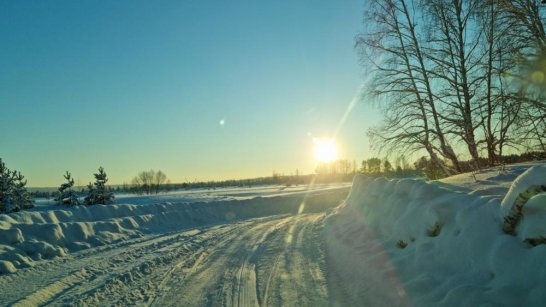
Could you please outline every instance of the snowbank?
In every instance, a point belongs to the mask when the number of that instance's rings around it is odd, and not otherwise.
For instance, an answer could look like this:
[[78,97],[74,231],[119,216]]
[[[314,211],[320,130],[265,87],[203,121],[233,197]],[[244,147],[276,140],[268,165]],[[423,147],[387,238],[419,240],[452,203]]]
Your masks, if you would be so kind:
[[121,204],[112,205],[80,206],[69,208],[45,211],[23,212],[7,215],[0,215],[0,273],[11,273],[20,268],[32,266],[39,260],[65,256],[68,253],[143,235],[149,233],[170,231],[209,224],[277,214],[295,214],[299,212],[320,212],[330,207],[338,205],[347,193],[347,189],[338,189],[327,193],[315,192],[307,196],[302,194],[285,196],[261,197],[245,200],[186,203],[168,203],[141,205]]
[[505,196],[512,185],[514,180],[531,167],[539,165],[545,165],[546,161],[537,161],[533,162],[527,162],[502,166],[504,167],[494,167],[482,169],[476,172],[466,173],[461,174],[441,179],[437,182],[447,183],[451,189],[458,189],[455,187],[460,187],[465,188],[467,193],[479,195],[494,195],[501,198]]
[[506,234],[502,227],[506,207],[513,203],[517,196],[531,185],[546,184],[546,166],[537,166],[518,177],[503,201],[492,195],[483,195],[452,189],[441,183],[430,183],[415,179],[388,180],[380,178],[373,180],[363,176],[356,177],[347,202],[327,219],[326,236],[329,265],[344,284],[349,286],[336,296],[341,304],[405,306],[476,306],[483,305],[506,306],[511,305],[542,306],[546,300],[546,245],[530,246],[524,238],[546,238],[546,194],[540,193],[532,196],[524,208],[523,219],[516,229],[516,236]]

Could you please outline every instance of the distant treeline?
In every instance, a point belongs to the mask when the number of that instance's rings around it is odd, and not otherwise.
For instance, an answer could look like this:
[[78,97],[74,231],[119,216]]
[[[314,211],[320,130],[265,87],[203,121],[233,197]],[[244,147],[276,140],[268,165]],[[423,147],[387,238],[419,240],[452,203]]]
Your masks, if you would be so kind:
[[[348,181],[353,180],[354,172],[348,173],[335,173],[313,174],[302,175],[298,174],[290,175],[275,173],[272,176],[247,179],[242,179],[222,180],[216,181],[212,180],[208,181],[197,181],[178,183],[174,183],[166,182],[152,185],[131,183],[132,184],[111,185],[107,187],[109,191],[117,193],[146,194],[154,194],[173,191],[195,189],[212,189],[232,187],[250,187],[268,185],[279,185],[290,186],[305,185],[310,183],[314,180],[315,183],[330,183]],[[58,191],[54,190],[39,189],[30,192],[33,198],[58,198]],[[87,191],[86,187],[74,187],[74,193],[82,197]]]
[[152,193],[142,192],[142,186],[131,184],[124,184],[111,188],[116,192],[142,194],[152,194],[158,192],[164,192],[188,189],[211,189],[233,187],[250,187],[266,185],[278,185],[293,186],[309,184],[314,180],[315,183],[329,183],[345,181],[350,181],[355,173],[338,173],[316,174],[310,174],[304,175],[296,173],[292,175],[286,175],[278,173],[273,173],[272,176],[247,179],[242,179],[222,180],[216,181],[212,180],[208,181],[198,181],[178,183],[165,183],[157,185]]
[[[443,178],[447,176],[443,169],[435,164],[426,156],[421,157],[412,163],[408,162],[404,156],[400,156],[392,162],[387,158],[371,158],[362,161],[358,172],[374,176],[380,176],[390,178],[415,177],[422,177],[432,180]],[[546,160],[546,152],[534,151],[520,154],[515,154],[498,157],[499,161],[502,161],[501,165],[543,160]],[[353,162],[352,172],[343,172],[346,168],[347,163],[342,160],[325,165],[319,166],[316,173],[326,172],[342,174],[354,174],[355,170],[355,166]],[[473,160],[459,161],[462,172],[470,172],[475,170]],[[487,165],[487,158],[480,158],[481,165]]]
[[[340,160],[329,163],[321,163],[316,170],[316,174],[301,174],[297,169],[293,174],[287,175],[274,172],[272,176],[246,179],[199,181],[176,183],[170,183],[163,172],[146,171],[138,174],[141,175],[146,173],[150,180],[133,180],[131,184],[113,185],[105,187],[108,191],[118,193],[147,194],[192,189],[212,189],[234,187],[252,187],[266,185],[280,185],[289,186],[306,185],[312,183],[322,183],[350,182],[356,173],[363,173],[372,176],[382,176],[390,178],[415,177],[423,177],[429,179],[438,179],[446,176],[442,169],[435,165],[428,157],[424,156],[412,162],[408,161],[403,155],[391,161],[387,158],[372,158],[364,160],[357,165],[356,161]],[[520,154],[515,154],[498,157],[504,164],[509,164],[541,160],[546,160],[546,152],[533,151]],[[48,191],[42,189],[29,192],[33,198],[59,198],[59,192],[55,190]],[[472,160],[460,161],[461,172],[469,172],[474,170]],[[88,194],[89,187],[73,187],[74,194],[80,198]],[[484,158],[480,158],[484,164],[488,161]],[[152,178],[156,178],[155,182]]]

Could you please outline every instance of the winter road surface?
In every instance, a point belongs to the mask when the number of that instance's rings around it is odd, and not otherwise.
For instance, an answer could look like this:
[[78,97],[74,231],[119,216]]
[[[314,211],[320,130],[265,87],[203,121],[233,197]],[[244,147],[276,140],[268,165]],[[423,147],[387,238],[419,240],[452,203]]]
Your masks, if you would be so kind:
[[[158,234],[152,234],[104,246],[95,247],[41,263],[31,268],[3,277],[0,305],[26,306],[32,305],[98,305],[215,306],[322,306],[331,304],[326,273],[326,263],[322,230],[324,226],[325,212],[311,213],[274,215],[215,225]],[[337,206],[342,199],[330,205]]]

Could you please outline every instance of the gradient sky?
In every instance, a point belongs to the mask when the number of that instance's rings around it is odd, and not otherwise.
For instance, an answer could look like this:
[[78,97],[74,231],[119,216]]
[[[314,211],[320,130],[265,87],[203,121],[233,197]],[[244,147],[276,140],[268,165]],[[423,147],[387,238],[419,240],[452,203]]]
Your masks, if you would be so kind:
[[[79,184],[86,184],[98,166],[104,166],[113,184],[128,181],[141,170],[162,169],[173,182],[268,176],[274,171],[289,174],[297,169],[305,173],[314,172],[315,166],[312,138],[332,136],[350,102],[358,93],[365,77],[354,48],[354,37],[362,27],[363,0],[245,1],[0,1],[0,156],[9,168],[20,170],[27,178],[30,186],[58,186],[65,170],[70,170]],[[365,132],[378,118],[377,112],[363,102],[357,102],[337,135],[341,158],[361,160],[369,156]]]

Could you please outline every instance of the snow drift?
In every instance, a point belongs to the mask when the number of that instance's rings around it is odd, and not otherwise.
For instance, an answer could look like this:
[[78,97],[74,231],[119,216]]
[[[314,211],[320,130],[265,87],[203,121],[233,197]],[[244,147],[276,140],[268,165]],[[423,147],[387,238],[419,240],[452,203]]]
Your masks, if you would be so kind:
[[356,176],[348,200],[328,218],[326,227],[327,261],[333,272],[332,276],[347,286],[341,290],[332,289],[332,300],[342,305],[346,304],[404,306],[486,306],[507,306],[511,305],[542,306],[546,299],[546,245],[540,244],[534,247],[525,239],[546,237],[546,194],[539,191],[529,196],[522,211],[523,217],[517,226],[514,235],[507,234],[503,229],[504,218],[519,195],[533,186],[546,185],[546,166],[535,166],[517,178],[503,200],[497,197],[464,192],[460,188],[434,182],[430,183],[416,179],[387,180],[380,178],[374,180],[364,176]]
[[278,214],[294,214],[304,212],[321,212],[330,207],[338,205],[347,193],[346,188],[323,193],[317,191],[307,195],[302,194],[285,196],[261,197],[245,200],[185,203],[167,203],[140,205],[122,204],[111,205],[81,206],[55,210],[28,212],[21,212],[9,215],[0,215],[0,274],[14,272],[18,269],[35,265],[36,261],[64,256],[71,252],[139,236],[149,233],[171,231],[217,223]]

